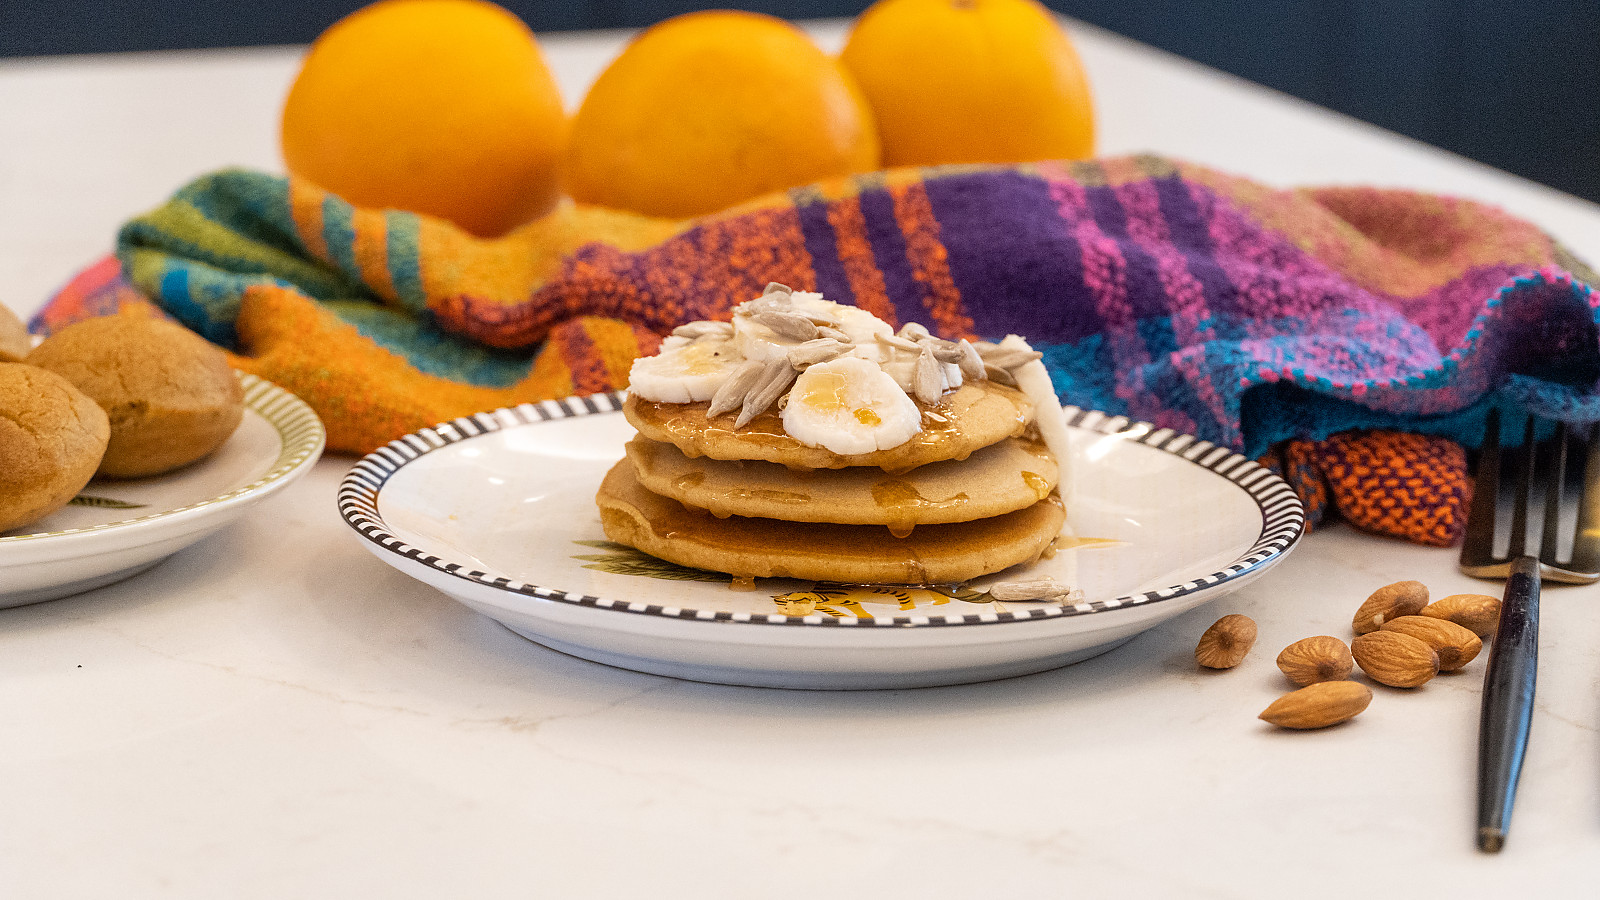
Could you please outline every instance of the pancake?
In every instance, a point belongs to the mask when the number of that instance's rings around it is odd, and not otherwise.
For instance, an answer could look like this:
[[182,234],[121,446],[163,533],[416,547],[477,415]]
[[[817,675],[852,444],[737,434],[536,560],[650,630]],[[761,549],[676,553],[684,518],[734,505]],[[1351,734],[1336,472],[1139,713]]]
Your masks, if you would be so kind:
[[799,523],[762,518],[732,517],[725,519],[687,510],[682,504],[643,489],[631,463],[622,459],[606,476],[596,497],[604,532],[610,539],[673,563],[745,577],[785,577],[805,580],[859,583],[920,584],[959,583],[1037,559],[1059,534],[1064,521],[1063,505],[1055,494],[1018,511],[985,520],[918,527],[907,538],[895,538],[882,526]]
[[932,410],[921,406],[923,430],[909,441],[891,449],[843,456],[821,447],[809,447],[786,433],[779,414],[773,409],[754,417],[745,427],[734,430],[732,414],[707,419],[708,403],[657,403],[630,395],[622,408],[627,419],[646,439],[673,444],[690,458],[706,457],[716,460],[762,460],[801,469],[833,469],[855,466],[876,466],[891,472],[901,472],[932,463],[964,459],[978,450],[1023,433],[1033,408],[1021,392],[989,381],[967,383],[947,396]]
[[896,531],[912,526],[968,521],[1000,515],[1028,507],[1049,495],[1056,487],[1060,471],[1053,457],[1041,442],[1015,438],[978,450],[965,461],[947,461],[922,466],[901,475],[891,475],[876,467],[856,467],[833,470],[799,471],[765,461],[728,461],[688,458],[673,445],[636,438],[627,445],[627,456],[641,485],[649,491],[720,516],[764,517],[799,522],[892,526]]

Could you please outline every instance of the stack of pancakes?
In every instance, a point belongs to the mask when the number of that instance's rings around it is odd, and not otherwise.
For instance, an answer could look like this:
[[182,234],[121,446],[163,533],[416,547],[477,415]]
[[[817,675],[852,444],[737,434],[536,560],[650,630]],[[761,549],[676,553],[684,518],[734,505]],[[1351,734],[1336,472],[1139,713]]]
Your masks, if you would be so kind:
[[728,573],[739,579],[774,577],[845,583],[942,584],[962,582],[1037,559],[1060,533],[1064,520],[1057,462],[1030,424],[1033,407],[1020,391],[991,381],[975,381],[948,393],[932,408],[919,402],[922,430],[910,441],[889,449],[848,456],[805,444],[786,434],[779,414],[768,410],[738,429],[730,416],[707,418],[708,403],[659,403],[630,395],[623,412],[639,433],[627,446],[627,456],[606,475],[597,495],[604,532],[612,540],[680,565]]

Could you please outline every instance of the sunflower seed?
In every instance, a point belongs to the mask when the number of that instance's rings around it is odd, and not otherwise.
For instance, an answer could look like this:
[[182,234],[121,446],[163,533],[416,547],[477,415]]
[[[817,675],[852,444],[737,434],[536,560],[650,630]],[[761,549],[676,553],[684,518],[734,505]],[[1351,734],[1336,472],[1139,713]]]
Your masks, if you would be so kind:
[[874,333],[874,337],[878,342],[887,346],[915,353],[921,353],[922,347],[916,343],[901,337],[879,333]]
[[833,327],[821,326],[819,329],[819,336],[835,340],[848,345],[852,345],[853,341],[846,333]]
[[958,345],[960,356],[958,363],[964,376],[973,380],[981,380],[986,377],[983,361],[971,343],[964,339]]
[[934,358],[941,363],[950,363],[959,364],[962,357],[960,349],[956,346],[942,347],[934,345],[929,342],[923,342],[922,346],[933,354]]
[[794,382],[797,374],[786,358],[778,357],[766,363],[759,382],[746,396],[739,415],[734,423],[736,428],[742,427],[756,416],[766,411]]
[[985,375],[987,379],[1008,387],[1017,387],[1017,382],[1014,376],[1008,370],[991,365],[985,364]]
[[721,336],[731,336],[733,329],[731,323],[716,321],[694,321],[678,327],[671,333],[675,336],[687,338],[692,340],[714,335]]
[[913,381],[915,398],[927,406],[936,405],[943,392],[943,377],[938,363],[930,350],[924,348],[919,355],[915,365]]
[[786,294],[784,295],[792,294],[793,288],[778,282],[769,282],[763,290],[762,296],[768,296],[777,293]]
[[830,313],[825,313],[795,309],[794,313],[803,317],[819,327],[824,326],[837,326],[839,323],[839,319]]
[[1081,592],[1057,581],[1049,576],[1034,580],[1002,582],[992,585],[987,592],[994,601],[1012,602],[1035,601],[1062,601],[1077,593],[1081,598]]
[[714,393],[707,414],[708,418],[723,414],[741,406],[750,390],[756,385],[765,368],[761,362],[754,360],[747,360],[737,368],[729,378]]
[[789,312],[763,311],[751,316],[752,321],[767,327],[781,337],[797,341],[806,341],[816,339],[819,335],[818,326],[806,318]]
[[1038,351],[1002,347],[998,347],[994,350],[989,352],[978,351],[985,364],[1009,370],[1014,369],[1029,362],[1042,358],[1042,353]]
[[802,370],[808,366],[828,361],[836,358],[849,350],[850,346],[828,338],[817,338],[789,348],[787,354],[790,363],[796,370]]
[[919,323],[913,322],[908,322],[901,327],[897,335],[908,340],[916,341],[931,336],[927,328]]

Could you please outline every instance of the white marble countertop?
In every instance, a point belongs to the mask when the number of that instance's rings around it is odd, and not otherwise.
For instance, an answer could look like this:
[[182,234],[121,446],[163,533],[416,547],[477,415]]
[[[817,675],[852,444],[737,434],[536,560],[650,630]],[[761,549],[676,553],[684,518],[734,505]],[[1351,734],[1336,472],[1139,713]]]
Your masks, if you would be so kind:
[[[1511,841],[1498,858],[1472,850],[1476,725],[1483,662],[1410,693],[1384,689],[1356,722],[1321,733],[1280,733],[1254,718],[1285,686],[1271,659],[1290,640],[1317,633],[1346,634],[1352,609],[1377,585],[1415,577],[1439,594],[1500,589],[1456,573],[1453,551],[1423,549],[1331,527],[1313,535],[1277,570],[1236,594],[1176,619],[1107,655],[1055,672],[988,684],[897,692],[813,693],[718,687],[637,674],[569,658],[528,642],[373,559],[338,519],[332,497],[349,459],[333,457],[243,521],[132,580],[73,598],[0,612],[0,894],[19,897],[552,896],[1161,896],[1248,897],[1592,895],[1600,840],[1600,587],[1546,590],[1538,708]],[[277,170],[276,116],[300,51],[268,50],[0,61],[0,299],[26,314],[79,266],[107,251],[116,226],[202,171],[233,163]],[[1589,260],[1600,260],[1599,207],[1079,25],[1075,31],[1097,93],[1105,154],[1152,150],[1286,184],[1363,182],[1449,192],[1494,202],[1539,223]],[[1260,645],[1240,670],[1202,674],[1190,656],[1200,630],[1226,612],[1245,612],[1260,622]],[[576,98],[621,43],[621,33],[550,36],[544,45],[569,98]],[[836,47],[842,28],[831,22],[815,30]]]

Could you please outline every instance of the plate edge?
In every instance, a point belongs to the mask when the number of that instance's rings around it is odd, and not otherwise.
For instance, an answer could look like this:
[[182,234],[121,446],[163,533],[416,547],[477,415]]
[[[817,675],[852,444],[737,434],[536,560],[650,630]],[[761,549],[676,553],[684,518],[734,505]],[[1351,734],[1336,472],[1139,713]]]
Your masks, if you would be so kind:
[[1067,426],[1130,439],[1181,457],[1228,480],[1247,494],[1262,514],[1262,528],[1252,545],[1230,565],[1209,575],[1164,588],[1068,606],[1041,607],[1016,612],[858,619],[774,614],[716,612],[614,600],[537,586],[447,562],[388,533],[377,509],[377,499],[388,479],[413,460],[449,445],[499,430],[578,416],[620,412],[625,392],[611,392],[521,404],[462,417],[402,436],[358,460],[340,483],[336,499],[341,519],[362,538],[387,551],[452,576],[517,595],[618,611],[693,621],[855,628],[1012,624],[1142,607],[1205,590],[1271,565],[1288,553],[1304,535],[1305,510],[1294,490],[1276,473],[1235,451],[1168,428],[1070,405],[1062,407]]

